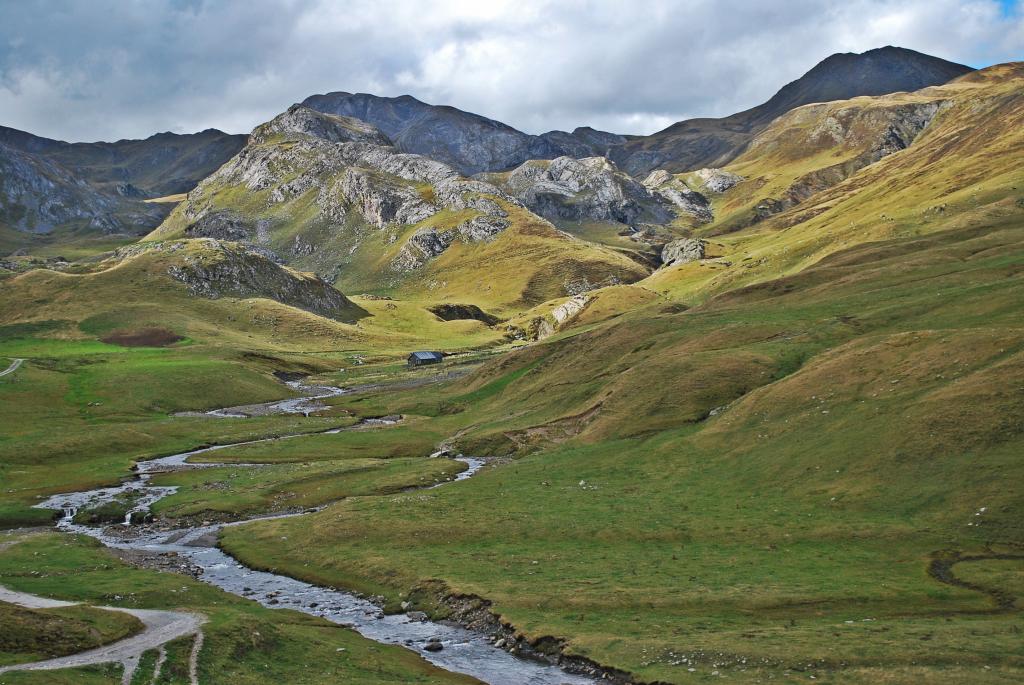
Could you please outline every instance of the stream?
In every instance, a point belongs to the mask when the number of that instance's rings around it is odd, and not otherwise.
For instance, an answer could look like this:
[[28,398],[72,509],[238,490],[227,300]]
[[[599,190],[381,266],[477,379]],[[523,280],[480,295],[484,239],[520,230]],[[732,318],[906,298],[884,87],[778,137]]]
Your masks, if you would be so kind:
[[[251,464],[189,464],[187,460],[193,455],[239,445],[301,437],[297,434],[198,449],[139,463],[135,477],[119,486],[55,495],[35,506],[64,512],[56,527],[65,532],[87,534],[111,548],[158,553],[175,553],[202,571],[197,579],[239,596],[256,601],[267,607],[293,609],[351,627],[373,641],[410,648],[440,668],[469,675],[491,685],[579,685],[598,682],[592,677],[572,674],[545,662],[518,657],[493,645],[486,635],[448,624],[414,619],[405,614],[385,615],[377,605],[354,593],[317,586],[282,575],[250,569],[214,546],[219,528],[235,523],[191,527],[168,531],[135,533],[141,528],[129,525],[132,513],[146,512],[153,503],[175,492],[177,488],[149,484],[151,474],[172,469],[226,466],[256,466]],[[206,414],[226,419],[273,413],[308,413],[315,410],[319,399],[340,394],[345,390],[323,386],[306,386],[294,381],[288,385],[310,395],[290,400],[213,411]],[[93,507],[126,495],[133,496],[133,505],[122,525],[96,526],[76,524],[73,519],[78,510]],[[429,486],[438,487],[474,476],[486,463],[480,458],[457,456],[468,467],[451,481]],[[382,424],[398,422],[390,418],[368,420]],[[332,434],[355,428],[351,427],[327,431]]]

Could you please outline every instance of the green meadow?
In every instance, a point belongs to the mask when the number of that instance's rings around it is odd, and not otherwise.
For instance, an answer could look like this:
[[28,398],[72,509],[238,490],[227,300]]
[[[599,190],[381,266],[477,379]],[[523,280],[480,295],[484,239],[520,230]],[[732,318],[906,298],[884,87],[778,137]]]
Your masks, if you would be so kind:
[[[659,305],[505,356],[444,387],[338,397],[332,402],[359,415],[389,410],[426,416],[469,454],[503,454],[514,458],[462,483],[426,493],[350,498],[300,519],[258,522],[224,531],[222,543],[232,554],[315,582],[350,587],[445,616],[445,596],[470,594],[492,601],[494,611],[533,641],[549,635],[564,641],[566,651],[626,670],[643,682],[686,682],[725,675],[738,682],[817,679],[826,682],[1014,682],[1024,676],[1023,621],[1015,605],[1024,566],[1019,549],[1024,499],[1005,484],[1021,480],[1023,339],[1019,314],[1024,232],[1010,226],[872,245],[835,256],[796,276],[723,296],[682,313]],[[972,557],[951,566],[954,582],[931,573],[933,562]],[[286,449],[315,455],[319,436],[297,441]]]

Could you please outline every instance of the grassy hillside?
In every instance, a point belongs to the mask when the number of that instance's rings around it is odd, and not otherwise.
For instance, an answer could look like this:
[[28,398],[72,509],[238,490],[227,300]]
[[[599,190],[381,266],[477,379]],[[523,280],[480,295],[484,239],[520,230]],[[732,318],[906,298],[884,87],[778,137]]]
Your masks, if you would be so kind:
[[[693,263],[661,270],[644,282],[647,287],[689,302],[740,286],[796,273],[831,253],[860,244],[962,228],[1020,222],[1024,217],[1024,154],[1024,66],[1019,62],[983,69],[946,85],[908,94],[859,99],[800,108],[781,118],[759,137],[759,144],[728,168],[748,178],[715,200],[716,221],[700,232],[715,244],[716,261],[702,264]],[[892,113],[930,103],[941,104],[929,125],[906,147],[862,168],[842,168],[887,137]],[[751,225],[752,208],[768,199],[778,201],[794,185],[816,188],[821,189],[786,209]],[[836,117],[854,124],[841,135],[845,143],[835,146],[830,134],[843,130]]]
[[0,301],[0,356],[5,369],[9,358],[27,359],[18,371],[0,379],[0,416],[6,429],[0,432],[0,472],[6,484],[0,496],[0,524],[49,522],[51,512],[29,508],[38,496],[116,482],[135,459],[180,451],[209,442],[239,440],[284,432],[322,429],[344,424],[344,417],[311,419],[272,417],[236,422],[171,416],[177,412],[246,404],[291,396],[293,392],[271,376],[276,371],[307,373],[356,366],[366,359],[396,358],[425,345],[449,349],[496,342],[501,334],[479,322],[443,321],[417,305],[378,300],[363,300],[370,315],[353,324],[336,321],[267,299],[209,298],[191,296],[183,285],[166,276],[169,254],[149,251],[90,272],[73,274],[38,269],[6,279],[8,297]]
[[373,413],[383,407],[431,415],[470,453],[512,452],[523,457],[435,494],[348,500],[303,519],[263,522],[224,532],[224,543],[233,553],[315,580],[384,594],[444,614],[437,601],[448,593],[478,594],[532,640],[554,635],[570,651],[631,672],[641,681],[686,682],[718,672],[740,682],[817,678],[829,682],[1011,682],[1022,677],[1021,614],[1004,603],[1019,588],[1024,500],[1006,484],[1021,480],[1024,422],[1019,387],[1024,377],[1024,337],[1019,316],[1024,229],[1010,220],[1005,224],[867,245],[840,253],[794,276],[720,296],[688,311],[656,304],[498,360],[443,392],[341,399],[349,409]]
[[0,666],[34,661],[72,654],[123,639],[140,631],[143,627],[141,622],[132,615],[86,607],[75,606],[50,609],[29,609],[12,604],[0,602]]

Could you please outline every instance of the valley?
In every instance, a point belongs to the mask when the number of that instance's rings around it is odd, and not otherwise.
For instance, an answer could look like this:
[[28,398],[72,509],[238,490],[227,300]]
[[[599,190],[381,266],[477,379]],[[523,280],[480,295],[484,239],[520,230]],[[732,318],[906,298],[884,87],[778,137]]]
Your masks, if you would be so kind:
[[[977,70],[898,48],[830,57],[760,107],[719,120],[684,121],[654,136],[619,136],[585,128],[531,136],[488,118],[415,100],[336,92],[306,98],[241,137],[213,132],[81,147],[3,129],[0,160],[21,170],[0,178],[0,528],[0,636],[24,632],[25,640],[0,640],[0,683],[324,683],[655,684],[700,682],[1013,683],[1024,677],[1024,499],[1016,485],[1024,475],[1024,63],[1005,63]],[[191,615],[188,630],[128,652],[117,646],[144,634],[122,611]],[[115,175],[146,190],[110,205]],[[78,210],[65,222],[42,201],[54,197]],[[28,596],[75,606],[29,607],[9,599]],[[33,193],[28,171],[54,182],[49,194]],[[408,356],[436,350],[438,363],[414,367]],[[88,649],[113,650],[99,661],[74,656]],[[52,658],[65,669],[21,670]],[[91,225],[89,212],[125,223]],[[19,217],[54,219],[45,231]]]

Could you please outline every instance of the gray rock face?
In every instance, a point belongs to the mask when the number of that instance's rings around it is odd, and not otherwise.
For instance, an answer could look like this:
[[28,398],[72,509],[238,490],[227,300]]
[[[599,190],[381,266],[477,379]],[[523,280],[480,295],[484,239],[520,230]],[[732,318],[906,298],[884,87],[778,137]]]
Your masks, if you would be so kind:
[[343,171],[339,181],[333,187],[334,193],[350,202],[367,222],[381,229],[391,224],[413,224],[430,217],[439,210],[436,206],[425,201],[415,189],[408,186],[386,183],[378,175],[359,167],[350,167]]
[[664,266],[671,266],[696,261],[704,258],[706,245],[704,241],[696,239],[682,238],[666,244],[662,250],[662,261]]
[[0,220],[20,231],[35,233],[47,233],[59,227],[68,225],[83,226],[104,233],[126,232],[140,226],[155,226],[166,212],[157,206],[144,204],[133,198],[98,190],[49,158],[25,152],[0,144]]
[[391,264],[392,269],[401,272],[409,271],[421,267],[431,259],[443,253],[457,238],[467,242],[484,242],[492,239],[511,224],[504,218],[482,214],[460,224],[453,229],[441,230],[431,227],[417,230],[401,249]]
[[502,187],[537,214],[552,220],[594,220],[613,221],[630,224],[640,221],[663,223],[671,220],[673,216],[668,200],[651,192],[647,187],[620,171],[605,157],[591,157],[578,160],[567,157],[560,157],[548,162],[533,160],[510,172]]
[[187,287],[190,295],[212,299],[223,297],[251,298],[256,297],[267,298],[323,316],[344,320],[352,320],[359,309],[341,293],[317,276],[296,272],[273,261],[264,251],[240,244],[208,239],[197,241],[179,241],[157,244],[139,244],[119,251],[114,258],[124,260],[149,252],[162,252],[175,257],[177,262],[167,266],[167,274]]
[[649,191],[663,198],[672,204],[680,211],[691,216],[699,223],[707,223],[713,220],[713,212],[707,199],[699,193],[690,189],[685,183],[674,176],[663,170],[657,170],[648,175],[643,184]]
[[605,154],[610,147],[626,140],[621,136],[582,127],[571,132],[554,131],[537,136],[526,134],[500,122],[451,107],[430,105],[408,95],[395,98],[389,98],[360,93],[335,92],[308,97],[302,104],[317,111],[360,119],[377,127],[392,139],[397,148],[405,152],[420,154],[444,162],[465,175],[509,169],[530,159],[552,159],[560,156],[585,157]]
[[713,168],[705,168],[697,170],[694,175],[701,179],[701,188],[707,191],[718,193],[725,192],[740,182],[744,180],[741,176],[721,169]]

